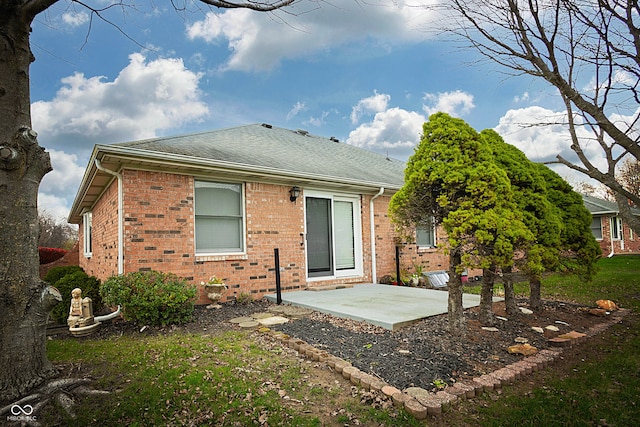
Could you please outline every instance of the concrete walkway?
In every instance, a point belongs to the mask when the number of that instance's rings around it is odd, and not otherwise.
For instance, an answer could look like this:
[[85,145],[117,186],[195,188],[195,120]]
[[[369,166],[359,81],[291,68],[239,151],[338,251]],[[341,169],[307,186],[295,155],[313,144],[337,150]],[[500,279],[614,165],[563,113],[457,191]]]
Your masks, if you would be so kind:
[[[349,288],[321,291],[298,291],[282,293],[282,303],[303,307],[339,317],[361,320],[377,325],[390,330],[394,330],[423,318],[448,313],[448,295],[447,291],[408,287],[404,287],[376,284],[359,284]],[[463,308],[478,306],[480,301],[480,295],[463,294]],[[277,297],[274,293],[266,296],[268,300],[275,302]]]

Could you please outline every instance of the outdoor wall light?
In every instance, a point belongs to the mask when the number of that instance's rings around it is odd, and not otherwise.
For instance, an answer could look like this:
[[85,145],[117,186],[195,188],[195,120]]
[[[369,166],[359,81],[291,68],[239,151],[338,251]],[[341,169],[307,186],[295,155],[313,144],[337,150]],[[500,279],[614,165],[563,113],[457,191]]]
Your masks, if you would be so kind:
[[299,196],[301,191],[299,187],[297,186],[293,186],[290,190],[289,192],[290,196],[290,200],[291,202],[295,202]]

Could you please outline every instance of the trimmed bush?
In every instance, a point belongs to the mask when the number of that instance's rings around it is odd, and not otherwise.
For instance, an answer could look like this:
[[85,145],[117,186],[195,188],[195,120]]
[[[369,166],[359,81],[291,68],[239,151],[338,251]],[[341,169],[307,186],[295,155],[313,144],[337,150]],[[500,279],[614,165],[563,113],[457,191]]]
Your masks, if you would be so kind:
[[100,290],[103,299],[106,304],[113,306],[120,305],[124,319],[140,325],[157,325],[180,324],[189,321],[193,315],[196,292],[195,286],[188,283],[174,274],[154,271],[135,272],[120,276],[112,276],[103,283]]
[[79,271],[84,273],[84,271],[80,266],[74,265],[68,266],[59,266],[51,268],[44,277],[43,280],[53,286],[55,286],[55,283],[67,274],[71,274]]
[[102,299],[99,292],[100,288],[100,282],[96,277],[90,276],[80,269],[64,275],[54,283],[49,282],[59,290],[63,298],[62,302],[54,307],[50,314],[51,318],[60,323],[66,323],[69,314],[71,299],[71,291],[75,288],[80,288],[82,291],[82,298],[88,297],[92,299],[94,313],[98,312],[103,308]]
[[58,248],[39,247],[39,262],[41,265],[50,263],[55,261],[63,257],[68,251],[64,249]]

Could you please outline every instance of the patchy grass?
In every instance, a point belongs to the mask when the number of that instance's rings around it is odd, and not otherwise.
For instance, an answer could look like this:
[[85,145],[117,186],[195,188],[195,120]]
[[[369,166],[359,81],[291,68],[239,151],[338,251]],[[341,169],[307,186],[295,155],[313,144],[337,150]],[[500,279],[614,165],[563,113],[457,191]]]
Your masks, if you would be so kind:
[[255,337],[244,331],[230,331],[214,336],[175,333],[148,337],[123,336],[100,340],[61,339],[48,341],[48,355],[51,361],[67,370],[72,377],[87,373],[95,380],[91,387],[113,391],[109,396],[79,398],[75,420],[56,407],[49,407],[38,419],[48,426],[124,425],[137,426],[219,425],[242,426],[251,425],[298,426],[343,425],[343,419],[365,423],[375,421],[377,425],[419,425],[416,421],[402,411],[376,409],[360,403],[362,398],[340,377],[311,363],[289,355],[281,347],[259,345]]

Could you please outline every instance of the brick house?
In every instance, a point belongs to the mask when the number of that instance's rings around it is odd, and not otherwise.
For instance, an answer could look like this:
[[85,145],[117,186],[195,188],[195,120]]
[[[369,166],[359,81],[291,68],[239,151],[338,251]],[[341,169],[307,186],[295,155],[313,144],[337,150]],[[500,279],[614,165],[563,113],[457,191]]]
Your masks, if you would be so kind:
[[[256,298],[275,291],[274,248],[279,250],[281,285],[284,291],[339,284],[376,282],[381,275],[395,275],[395,251],[397,239],[387,213],[390,198],[403,184],[405,163],[328,138],[314,136],[305,131],[277,128],[267,124],[257,124],[190,135],[95,146],[69,216],[69,223],[79,224],[80,265],[87,273],[104,280],[113,275],[136,271],[155,270],[171,272],[197,285],[214,275],[223,279],[229,288],[222,300],[234,299],[244,293]],[[428,270],[448,269],[447,257],[435,248],[437,232],[425,229],[417,232],[417,243],[401,245],[402,270],[413,272],[418,263]],[[208,303],[204,291],[200,289],[198,303]]]
[[[640,237],[635,234],[632,229],[623,223],[622,219],[619,215],[619,210],[616,203],[597,198],[592,196],[582,195],[585,207],[592,213],[592,221],[591,230],[601,247],[604,256],[610,256],[622,254],[640,253]],[[633,215],[640,215],[640,209],[632,208]]]

